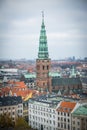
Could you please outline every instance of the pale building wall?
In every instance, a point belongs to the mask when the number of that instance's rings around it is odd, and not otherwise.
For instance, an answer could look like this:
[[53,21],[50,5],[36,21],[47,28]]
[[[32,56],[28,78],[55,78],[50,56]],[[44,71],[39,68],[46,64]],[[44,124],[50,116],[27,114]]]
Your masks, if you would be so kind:
[[15,105],[5,106],[0,106],[0,115],[7,114],[12,118],[13,122],[15,122],[18,116],[19,117],[23,117],[23,104],[17,104],[19,105]]
[[50,104],[45,103],[47,104],[43,103],[37,103],[39,102],[35,103],[31,104],[33,103],[29,103],[29,110],[28,108],[29,116],[29,125],[30,125],[34,128],[38,128],[36,129],[41,130],[41,124],[43,126],[43,130],[56,130],[57,126],[57,121],[56,123],[57,118],[57,116],[56,118],[57,113],[55,108],[52,108],[48,105]]

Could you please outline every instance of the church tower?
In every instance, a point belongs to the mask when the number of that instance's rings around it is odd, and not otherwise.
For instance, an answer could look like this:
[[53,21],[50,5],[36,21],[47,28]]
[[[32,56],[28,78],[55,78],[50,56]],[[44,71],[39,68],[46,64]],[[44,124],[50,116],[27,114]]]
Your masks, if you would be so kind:
[[44,14],[42,11],[42,22],[40,34],[39,43],[38,58],[36,60],[36,82],[38,90],[45,91],[49,91],[50,89],[50,83],[49,72],[51,65],[51,58],[50,60],[48,50],[47,39],[45,27],[44,20]]

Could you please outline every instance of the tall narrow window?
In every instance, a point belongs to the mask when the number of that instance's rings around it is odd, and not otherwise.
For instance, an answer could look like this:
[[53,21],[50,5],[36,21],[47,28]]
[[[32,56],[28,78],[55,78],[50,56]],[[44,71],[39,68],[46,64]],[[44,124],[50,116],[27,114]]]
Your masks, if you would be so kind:
[[47,69],[48,71],[49,67],[47,64]]
[[39,64],[38,66],[37,64],[37,70],[41,69],[40,68]]
[[45,66],[43,66],[43,71],[45,68]]

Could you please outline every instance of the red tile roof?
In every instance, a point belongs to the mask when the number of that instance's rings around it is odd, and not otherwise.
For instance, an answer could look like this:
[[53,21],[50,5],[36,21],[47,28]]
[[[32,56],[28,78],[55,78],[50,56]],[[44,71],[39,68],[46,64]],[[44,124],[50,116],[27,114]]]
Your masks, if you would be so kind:
[[58,109],[57,110],[57,111],[70,113],[74,108],[76,104],[75,102],[62,101]]
[[[24,82],[11,82],[13,81],[9,82],[8,86],[9,84],[9,86],[2,88],[0,88],[0,96],[9,95],[9,94],[13,96],[14,95],[20,96],[24,99],[28,98],[26,97],[31,97],[34,92],[35,94],[35,91],[31,90],[28,89]],[[31,95],[31,93],[32,93],[32,94]]]

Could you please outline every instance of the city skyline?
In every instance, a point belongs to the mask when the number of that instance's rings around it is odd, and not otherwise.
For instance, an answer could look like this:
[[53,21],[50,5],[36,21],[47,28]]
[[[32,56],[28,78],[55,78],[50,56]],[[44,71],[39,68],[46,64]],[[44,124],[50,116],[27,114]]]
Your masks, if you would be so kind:
[[47,0],[36,0],[38,1],[32,0],[33,1],[25,0],[26,1],[21,0],[17,1],[18,0],[1,0],[0,3],[0,58],[15,59],[25,58],[28,59],[36,59],[38,54],[39,40],[41,26],[42,20],[42,13],[40,12],[44,11],[44,21],[46,29],[47,41],[48,45],[49,57],[52,59],[59,59],[68,57],[72,57],[74,56],[78,58],[81,57],[87,57],[87,52],[86,54],[87,46],[87,42],[86,44],[87,38],[87,1],[85,0],[76,0],[78,1],[72,0],[51,0],[53,1]]

